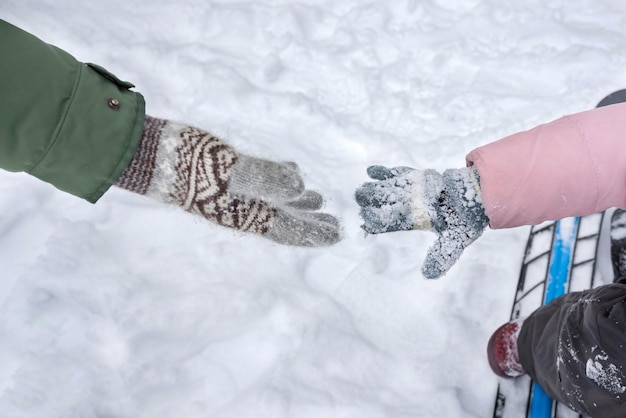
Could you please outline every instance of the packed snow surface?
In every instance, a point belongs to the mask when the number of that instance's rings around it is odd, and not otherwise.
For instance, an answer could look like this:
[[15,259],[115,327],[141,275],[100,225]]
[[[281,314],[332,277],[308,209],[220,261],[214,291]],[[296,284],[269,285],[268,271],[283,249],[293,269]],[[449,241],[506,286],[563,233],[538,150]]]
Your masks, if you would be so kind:
[[299,164],[309,187],[321,191],[328,200],[324,210],[343,219],[344,240],[330,249],[291,248],[215,226],[184,212],[114,188],[93,206],[24,174],[0,173],[0,417],[161,417],[434,418],[491,416],[498,380],[490,371],[483,350],[492,331],[508,318],[528,228],[484,232],[443,279],[428,281],[420,275],[420,265],[435,235],[416,231],[365,236],[352,193],[366,178],[366,167],[373,164],[441,170],[462,167],[468,151],[504,136],[594,106],[605,95],[626,85],[626,2],[615,0],[398,0],[264,0],[246,1],[2,0],[0,17],[73,54],[81,61],[98,63],[134,85],[146,98],[148,114],[182,121],[210,130],[244,153]]

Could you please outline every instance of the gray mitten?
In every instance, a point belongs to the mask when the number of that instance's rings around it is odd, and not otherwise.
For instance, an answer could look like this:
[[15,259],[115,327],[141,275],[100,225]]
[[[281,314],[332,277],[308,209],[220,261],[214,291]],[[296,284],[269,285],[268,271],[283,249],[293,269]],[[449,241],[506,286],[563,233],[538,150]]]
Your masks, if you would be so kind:
[[445,274],[458,259],[466,247],[478,238],[490,222],[485,213],[481,195],[479,174],[474,167],[447,170],[442,174],[432,169],[418,170],[407,167],[388,168],[380,166],[370,166],[367,174],[373,179],[379,181],[366,183],[356,190],[355,197],[361,208],[360,214],[364,221],[362,228],[369,233],[376,234],[404,230],[427,230],[437,233],[437,238],[429,250],[422,268],[425,278],[435,279]]
[[269,161],[240,154],[222,140],[205,131],[186,125],[146,116],[143,136],[133,159],[117,181],[116,186],[151,197],[161,202],[173,204],[215,223],[242,231],[256,233],[281,244],[304,246],[326,246],[336,243],[340,238],[339,220],[329,214],[317,212],[323,205],[323,197],[317,193],[306,189],[296,164]]

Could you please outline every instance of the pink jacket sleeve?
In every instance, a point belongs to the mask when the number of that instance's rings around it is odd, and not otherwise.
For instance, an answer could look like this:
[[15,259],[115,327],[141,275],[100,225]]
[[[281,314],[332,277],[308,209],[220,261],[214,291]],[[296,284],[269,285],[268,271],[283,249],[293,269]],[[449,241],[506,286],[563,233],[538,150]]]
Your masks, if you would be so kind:
[[492,228],[496,229],[538,224],[544,221],[593,213],[612,207],[626,208],[626,104],[617,104],[563,117],[528,131],[515,134],[471,151],[467,157],[467,164],[476,166],[479,173],[485,209]]

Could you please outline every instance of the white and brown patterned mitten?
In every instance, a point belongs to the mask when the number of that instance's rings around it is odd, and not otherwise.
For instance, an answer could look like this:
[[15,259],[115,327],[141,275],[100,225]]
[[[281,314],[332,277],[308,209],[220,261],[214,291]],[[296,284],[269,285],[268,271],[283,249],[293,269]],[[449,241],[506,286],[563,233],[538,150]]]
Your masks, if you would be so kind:
[[340,228],[338,220],[331,215],[317,211],[323,204],[323,197],[316,192],[305,189],[303,180],[296,164],[269,161],[240,154],[222,140],[203,130],[146,115],[143,135],[134,158],[117,181],[116,186],[151,197],[159,201],[177,205],[190,212],[201,216],[220,225],[246,232],[256,233],[281,244],[304,246],[325,246],[335,244],[340,238]]

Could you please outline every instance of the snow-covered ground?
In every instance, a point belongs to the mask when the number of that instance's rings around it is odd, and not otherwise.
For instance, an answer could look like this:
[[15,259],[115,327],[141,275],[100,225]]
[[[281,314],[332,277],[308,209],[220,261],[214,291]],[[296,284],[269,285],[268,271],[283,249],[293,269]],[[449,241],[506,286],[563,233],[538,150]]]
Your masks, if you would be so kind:
[[298,161],[309,185],[327,196],[326,211],[342,218],[345,238],[336,247],[318,249],[290,248],[214,226],[180,211],[114,188],[93,206],[22,174],[0,173],[0,417],[157,417],[438,418],[491,416],[498,381],[488,368],[483,349],[492,330],[508,317],[528,228],[485,232],[444,279],[427,282],[418,271],[433,235],[416,231],[365,237],[352,193],[366,179],[365,168],[374,163],[441,169],[464,166],[464,155],[474,147],[566,114],[591,108],[607,93],[626,86],[626,3],[620,0],[224,0],[220,1],[2,0],[0,17],[72,53],[81,61],[94,62],[135,83],[146,98],[148,114],[189,122],[217,133],[241,151],[271,159]]

